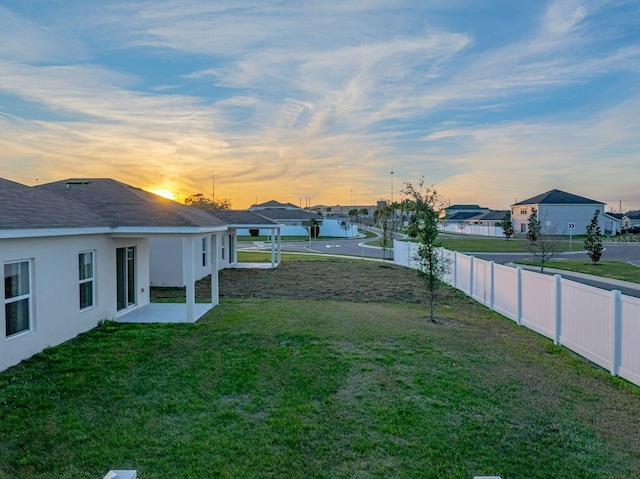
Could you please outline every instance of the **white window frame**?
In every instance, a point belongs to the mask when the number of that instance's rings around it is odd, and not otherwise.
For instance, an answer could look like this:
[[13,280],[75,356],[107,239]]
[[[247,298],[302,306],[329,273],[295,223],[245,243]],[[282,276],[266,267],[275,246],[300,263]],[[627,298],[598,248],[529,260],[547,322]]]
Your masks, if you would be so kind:
[[201,247],[202,267],[206,267],[207,265],[207,238],[206,236],[202,238],[201,245]]
[[[95,258],[96,256],[94,250],[89,250],[87,251],[82,251],[78,253],[78,261],[80,261],[81,255],[90,254],[91,256],[91,276],[87,278],[83,279],[80,276],[80,270],[79,273],[79,284],[78,288],[79,294],[79,305],[80,311],[84,311],[95,307],[96,301],[96,294],[95,271]],[[90,281],[92,284],[92,291],[91,304],[88,306],[82,307],[81,300],[82,296],[80,293],[83,284],[89,283]]]
[[[28,270],[28,293],[8,298],[6,296],[6,290],[4,284],[3,287],[4,309],[3,314],[5,321],[5,339],[12,339],[28,333],[32,331],[34,327],[33,302],[33,275],[32,260],[18,260],[5,262],[3,268],[3,279],[5,274],[4,270],[7,265],[16,264],[27,263],[28,267],[27,272]],[[28,326],[27,328],[9,335],[6,327],[8,318],[7,319],[6,309],[7,305],[20,301],[26,300],[28,301]]]

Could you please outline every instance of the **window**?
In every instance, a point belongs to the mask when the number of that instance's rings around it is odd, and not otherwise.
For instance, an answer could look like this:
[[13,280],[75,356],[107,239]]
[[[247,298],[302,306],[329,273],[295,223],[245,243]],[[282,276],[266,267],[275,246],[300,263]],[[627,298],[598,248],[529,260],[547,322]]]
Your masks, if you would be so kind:
[[4,265],[4,284],[6,335],[8,337],[21,332],[30,330],[31,305],[30,268],[30,261],[21,261],[19,262],[8,263]]
[[526,215],[527,213],[527,208],[521,208],[520,210],[520,214],[522,215]]
[[221,243],[221,259],[224,260],[225,258],[225,243],[224,238],[223,236]]
[[202,241],[201,253],[202,259],[202,265],[204,268],[207,264],[207,238],[203,236]]
[[94,252],[83,252],[79,254],[79,303],[80,311],[94,306]]

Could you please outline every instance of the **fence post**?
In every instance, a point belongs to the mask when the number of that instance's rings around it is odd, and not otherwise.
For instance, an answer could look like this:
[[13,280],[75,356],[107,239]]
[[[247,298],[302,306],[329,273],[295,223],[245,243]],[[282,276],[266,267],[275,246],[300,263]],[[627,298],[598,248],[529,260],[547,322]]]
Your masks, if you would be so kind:
[[554,345],[561,345],[562,323],[562,299],[561,295],[562,287],[562,276],[558,274],[554,274],[555,282],[555,289],[556,319]]
[[490,296],[490,310],[494,311],[494,302],[495,294],[494,296],[495,283],[494,279],[495,277],[494,273],[495,261],[490,261],[490,285],[491,289]]
[[611,348],[611,364],[610,371],[611,375],[617,376],[619,372],[619,367],[621,355],[621,331],[622,307],[621,290],[611,290],[613,305],[612,335]]
[[517,294],[518,298],[517,313],[517,323],[520,327],[522,324],[522,267],[517,267]]
[[457,251],[453,251],[453,287],[457,289]]
[[474,290],[474,259],[475,259],[473,255],[470,255],[470,275],[469,290],[469,294],[471,298],[473,298]]

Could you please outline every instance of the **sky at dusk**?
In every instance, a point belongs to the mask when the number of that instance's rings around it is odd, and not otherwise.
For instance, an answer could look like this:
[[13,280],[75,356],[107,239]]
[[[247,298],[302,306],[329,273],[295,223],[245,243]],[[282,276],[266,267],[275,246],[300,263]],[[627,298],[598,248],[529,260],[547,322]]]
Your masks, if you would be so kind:
[[417,182],[421,176],[452,203],[471,203],[498,209],[554,188],[608,203],[615,210],[640,209],[640,0],[559,0],[555,1],[467,0],[178,1],[0,0],[0,177],[30,185],[75,177],[109,177],[149,190],[167,190],[182,200],[189,194],[202,193],[230,199],[234,209],[273,199],[296,204],[363,205],[393,196],[399,200],[403,182]]

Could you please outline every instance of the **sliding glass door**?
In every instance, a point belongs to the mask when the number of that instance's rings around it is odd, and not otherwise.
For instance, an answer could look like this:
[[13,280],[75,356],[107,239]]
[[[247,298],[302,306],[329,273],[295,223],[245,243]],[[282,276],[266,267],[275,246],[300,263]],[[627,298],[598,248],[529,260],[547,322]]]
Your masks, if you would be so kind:
[[117,310],[120,311],[136,304],[136,273],[135,269],[136,259],[136,247],[126,247],[124,248],[117,248],[116,253],[117,299]]

